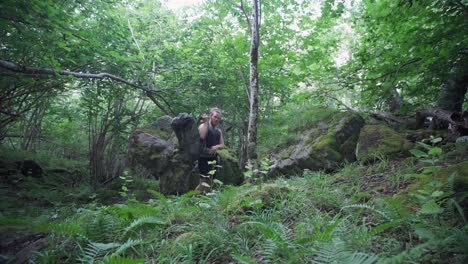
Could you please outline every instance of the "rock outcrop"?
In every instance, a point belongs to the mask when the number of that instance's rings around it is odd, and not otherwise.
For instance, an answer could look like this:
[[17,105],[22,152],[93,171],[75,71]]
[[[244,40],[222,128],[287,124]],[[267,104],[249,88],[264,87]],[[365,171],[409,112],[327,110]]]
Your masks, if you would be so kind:
[[[167,116],[162,117],[153,124],[144,128],[136,129],[132,134],[130,138],[129,151],[129,163],[130,167],[140,164],[152,173],[160,182],[160,192],[164,194],[181,194],[194,189],[198,183],[199,174],[196,165],[198,159],[199,145],[199,137],[196,120],[193,116],[183,113],[174,118]],[[238,173],[241,175],[238,163],[235,159],[222,158],[221,165],[223,167],[219,172],[221,180],[226,184],[236,184],[240,183],[236,178]]]
[[413,143],[404,138],[394,130],[383,124],[376,125],[367,125],[362,128],[356,150],[357,159],[361,162],[365,162],[372,161],[377,158],[384,157],[404,156],[409,154],[408,150],[409,150],[413,147]]
[[348,111],[349,112],[340,112],[308,125],[309,129],[299,135],[296,143],[277,152],[272,154],[270,158],[274,163],[270,168],[269,175],[274,176],[281,174],[290,174],[296,172],[302,172],[303,169],[316,170],[332,170],[336,168],[343,162],[355,160],[355,149],[361,127],[364,127],[364,120],[356,113]]

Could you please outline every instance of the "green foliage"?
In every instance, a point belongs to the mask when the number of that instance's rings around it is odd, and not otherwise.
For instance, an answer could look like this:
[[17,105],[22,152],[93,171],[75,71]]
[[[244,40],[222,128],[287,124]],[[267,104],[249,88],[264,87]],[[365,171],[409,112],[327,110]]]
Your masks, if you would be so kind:
[[351,19],[358,38],[353,45],[354,56],[343,69],[343,77],[348,79],[342,85],[359,90],[362,103],[376,109],[388,109],[388,103],[395,94],[402,100],[402,107],[401,111],[406,112],[414,107],[428,107],[424,104],[433,105],[437,99],[441,84],[446,82],[452,69],[457,62],[464,59],[462,53],[463,47],[467,45],[466,30],[467,22],[463,14],[463,7],[454,2],[440,1],[400,1],[382,0],[380,1],[362,1],[358,8],[353,9],[354,15]]
[[[390,160],[379,156],[373,166],[347,165],[335,174],[307,171],[300,175],[286,175],[292,179],[267,180],[264,176],[270,162],[264,159],[258,168],[249,167],[245,175],[258,178],[241,187],[221,186],[208,196],[196,197],[196,191],[178,197],[165,196],[157,191],[157,181],[139,172],[121,174],[131,130],[160,116],[164,112],[152,104],[158,103],[169,112],[205,113],[211,105],[222,108],[226,128],[232,128],[225,138],[228,144],[240,144],[248,111],[247,96],[249,37],[245,14],[231,1],[205,1],[193,16],[177,16],[159,1],[22,1],[0,3],[0,27],[2,59],[25,66],[90,73],[107,72],[146,87],[148,91],[137,90],[106,80],[75,79],[58,76],[25,75],[4,71],[0,91],[0,136],[8,135],[2,142],[0,159],[7,161],[32,158],[47,169],[63,168],[68,174],[47,173],[47,177],[14,179],[14,191],[1,187],[1,232],[44,231],[48,233],[49,247],[32,258],[35,263],[231,263],[369,263],[440,262],[465,263],[468,255],[464,196],[455,196],[453,175],[445,182],[433,178],[444,165],[438,137],[422,142],[411,152],[419,163],[398,171]],[[466,45],[466,19],[459,1],[281,1],[263,1],[260,57],[260,119],[258,141],[260,157],[267,157],[274,149],[293,143],[299,133],[318,121],[336,113],[328,105],[366,109],[386,109],[393,96],[398,95],[402,101],[401,113],[406,113],[415,108],[434,104],[441,86],[452,74],[452,66],[461,61]],[[408,180],[421,182],[417,188],[395,197],[381,197],[390,194],[374,190],[372,184],[391,185],[395,192],[404,187]],[[105,190],[98,184],[119,176],[112,187]],[[410,205],[403,201],[409,197],[415,200]],[[350,61],[340,54],[349,54]],[[247,16],[251,10],[244,6]]]
[[279,147],[292,144],[297,138],[298,133],[308,128],[313,124],[334,114],[337,110],[329,109],[324,109],[321,107],[306,101],[298,103],[291,103],[286,105],[276,112],[273,112],[262,120],[262,128],[259,132],[258,138],[259,144],[259,152],[262,156],[266,156],[267,152]]

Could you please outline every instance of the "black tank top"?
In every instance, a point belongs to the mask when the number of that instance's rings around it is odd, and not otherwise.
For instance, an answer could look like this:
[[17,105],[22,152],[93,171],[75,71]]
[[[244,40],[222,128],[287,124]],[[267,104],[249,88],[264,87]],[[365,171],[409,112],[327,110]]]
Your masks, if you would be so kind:
[[205,139],[207,148],[211,148],[211,147],[219,144],[220,142],[221,133],[220,133],[219,129],[214,128],[210,126],[208,127],[208,131]]
[[200,139],[202,144],[206,142],[206,148],[203,149],[200,154],[200,157],[209,158],[216,157],[216,154],[210,154],[208,153],[208,149],[209,149],[213,146],[220,144],[221,134],[220,130],[209,126],[208,129],[207,134],[204,141]]

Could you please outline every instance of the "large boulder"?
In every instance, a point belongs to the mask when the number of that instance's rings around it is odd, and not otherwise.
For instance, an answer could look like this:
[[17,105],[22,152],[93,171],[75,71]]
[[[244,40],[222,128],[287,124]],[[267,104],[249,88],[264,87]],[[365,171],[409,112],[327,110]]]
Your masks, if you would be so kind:
[[244,177],[237,160],[228,149],[224,149],[218,152],[220,159],[220,165],[221,167],[217,174],[217,179],[221,181],[225,184],[232,184],[239,185],[244,182]]
[[364,126],[364,119],[355,112],[348,111],[346,112],[338,112],[308,125],[309,129],[298,135],[298,139],[295,144],[285,147],[281,150],[272,154],[269,158],[275,163],[270,167],[269,176],[275,176],[279,174],[288,174],[301,171],[304,169],[315,170],[332,170],[336,168],[345,161],[351,161],[355,160],[355,149],[361,127]]
[[403,137],[393,129],[383,124],[379,124],[377,125],[367,125],[363,127],[360,134],[356,150],[357,159],[361,162],[365,162],[372,161],[377,158],[386,157],[391,158],[397,156],[404,156],[409,154],[409,150],[413,147],[413,143]]
[[[128,154],[130,167],[140,164],[152,173],[160,181],[160,192],[164,194],[181,194],[194,189],[198,183],[199,175],[196,166],[198,158],[199,146],[199,138],[196,119],[191,115],[183,113],[174,118],[168,116],[164,116],[159,119],[152,125],[142,128],[137,129],[131,134]],[[219,173],[228,180],[222,182],[229,184],[239,183],[236,181],[230,181],[231,177],[226,174],[234,171],[227,168],[235,168],[239,166],[235,159],[222,159],[221,163],[222,167]]]

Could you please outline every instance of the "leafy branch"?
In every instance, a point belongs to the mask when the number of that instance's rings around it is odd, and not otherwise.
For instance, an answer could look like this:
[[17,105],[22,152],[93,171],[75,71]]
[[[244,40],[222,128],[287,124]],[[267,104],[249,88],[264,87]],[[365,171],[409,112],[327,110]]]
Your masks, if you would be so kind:
[[[161,111],[168,115],[172,115],[173,113],[168,103],[162,96],[158,94],[158,91],[148,89],[148,88],[140,85],[136,83],[108,73],[89,73],[75,72],[67,70],[58,70],[50,68],[38,68],[25,66],[21,66],[15,63],[8,61],[4,60],[0,60],[0,68],[2,68],[15,73],[20,73],[29,77],[54,76],[60,75],[65,76],[72,76],[77,78],[88,79],[98,79],[102,80],[109,79],[121,83],[125,84],[138,89],[144,91],[147,96],[156,104]],[[159,102],[159,100],[163,101],[165,105]]]

